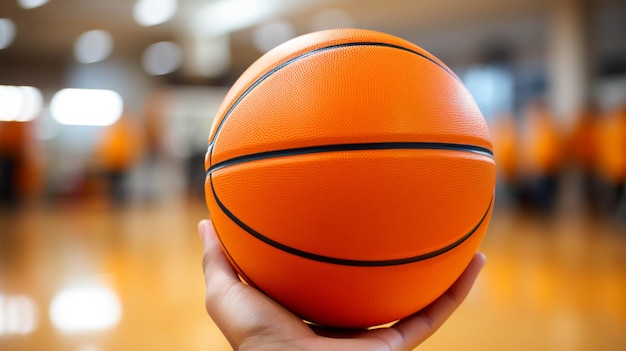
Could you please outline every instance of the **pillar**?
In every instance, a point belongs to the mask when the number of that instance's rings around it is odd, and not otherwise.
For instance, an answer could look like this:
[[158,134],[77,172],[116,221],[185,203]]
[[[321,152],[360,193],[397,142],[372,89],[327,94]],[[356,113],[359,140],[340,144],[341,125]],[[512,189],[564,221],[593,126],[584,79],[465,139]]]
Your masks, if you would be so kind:
[[588,7],[584,0],[551,0],[550,7],[547,65],[549,86],[548,97],[548,103],[554,113],[567,125],[573,122],[576,115],[584,106],[588,100],[589,92],[589,45],[588,40],[589,34]]

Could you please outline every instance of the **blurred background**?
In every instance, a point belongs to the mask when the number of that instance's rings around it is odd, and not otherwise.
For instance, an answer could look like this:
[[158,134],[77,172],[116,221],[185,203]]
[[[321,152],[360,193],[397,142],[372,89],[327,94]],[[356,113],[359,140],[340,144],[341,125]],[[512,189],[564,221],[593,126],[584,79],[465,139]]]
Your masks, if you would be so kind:
[[474,0],[441,0],[433,2],[404,0],[0,0],[0,350],[228,350],[228,345],[203,308],[202,248],[196,233],[196,221],[209,216],[203,201],[203,161],[211,121],[228,88],[245,69],[271,47],[300,34],[323,29],[353,26],[387,32],[414,42],[446,62],[469,87],[491,128],[498,168],[496,211],[482,248],[489,262],[465,304],[437,334],[420,347],[425,350],[626,350],[626,0]]

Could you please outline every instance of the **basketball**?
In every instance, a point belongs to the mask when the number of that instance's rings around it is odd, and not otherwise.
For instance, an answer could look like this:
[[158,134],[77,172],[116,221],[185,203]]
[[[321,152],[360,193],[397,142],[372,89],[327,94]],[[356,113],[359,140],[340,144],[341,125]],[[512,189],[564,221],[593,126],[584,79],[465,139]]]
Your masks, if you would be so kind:
[[321,325],[344,328],[364,328],[397,320],[421,310],[447,290],[468,265],[484,236],[494,207],[495,164],[487,125],[469,92],[450,68],[425,50],[405,40],[384,33],[353,29],[320,31],[295,38],[273,49],[250,66],[232,86],[217,113],[210,133],[205,165],[207,173],[205,187],[207,205],[225,254],[242,279],[305,320]]

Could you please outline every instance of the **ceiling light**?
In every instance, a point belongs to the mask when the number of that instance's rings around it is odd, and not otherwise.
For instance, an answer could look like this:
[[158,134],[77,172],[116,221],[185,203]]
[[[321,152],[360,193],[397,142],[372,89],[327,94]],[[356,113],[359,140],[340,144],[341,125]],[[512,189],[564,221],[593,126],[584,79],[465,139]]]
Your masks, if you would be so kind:
[[166,22],[174,16],[177,10],[178,4],[176,0],[137,0],[134,6],[133,13],[135,19],[137,23],[143,26],[152,26]]
[[[245,28],[277,15],[281,9],[281,3],[275,0],[217,0],[209,3],[199,11],[195,15],[192,22],[193,30],[197,34],[210,37],[224,34]],[[285,2],[284,6],[288,8],[291,4]]]
[[62,89],[53,96],[50,106],[50,110],[54,119],[61,124],[70,125],[105,126],[115,123],[120,117],[123,111],[123,101],[121,97],[117,92],[110,90],[88,89]]
[[142,62],[144,68],[150,75],[162,75],[174,72],[176,70],[180,67],[182,60],[181,50],[178,45],[172,42],[159,42],[149,46],[143,53]]
[[42,6],[49,2],[49,0],[18,0],[18,3],[22,8],[27,9],[31,9]]
[[25,122],[33,120],[40,115],[42,109],[43,101],[42,95],[39,89],[28,86],[0,86],[0,121],[12,121]]
[[5,18],[0,18],[0,49],[6,48],[10,46],[14,39],[16,34],[15,24],[11,19]]
[[107,31],[101,30],[93,30],[81,34],[76,41],[74,47],[74,51],[75,57],[79,62],[87,64],[89,63],[93,63],[105,60],[111,53],[113,48],[113,40],[111,36]]

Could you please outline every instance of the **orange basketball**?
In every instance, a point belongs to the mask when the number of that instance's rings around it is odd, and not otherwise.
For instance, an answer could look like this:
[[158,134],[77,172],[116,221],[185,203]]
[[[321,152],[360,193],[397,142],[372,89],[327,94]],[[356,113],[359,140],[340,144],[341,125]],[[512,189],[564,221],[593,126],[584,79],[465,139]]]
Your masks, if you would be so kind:
[[350,29],[317,32],[290,40],[261,57],[236,82],[224,100],[210,133],[206,167],[206,200],[226,256],[244,280],[306,320],[329,326],[355,328],[382,324],[410,315],[436,299],[454,282],[468,264],[485,234],[494,204],[495,166],[489,132],[481,113],[458,77],[438,59],[410,42],[379,32]]

